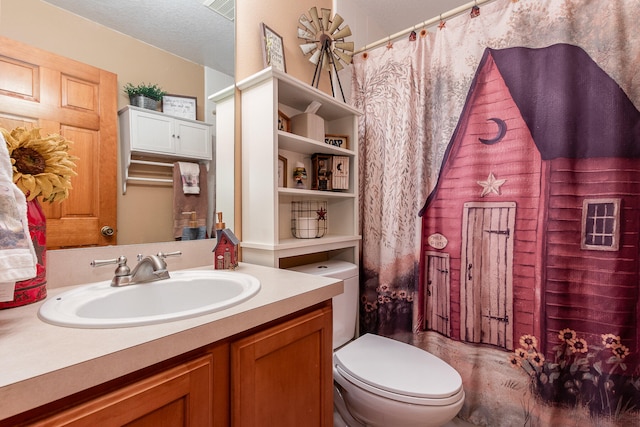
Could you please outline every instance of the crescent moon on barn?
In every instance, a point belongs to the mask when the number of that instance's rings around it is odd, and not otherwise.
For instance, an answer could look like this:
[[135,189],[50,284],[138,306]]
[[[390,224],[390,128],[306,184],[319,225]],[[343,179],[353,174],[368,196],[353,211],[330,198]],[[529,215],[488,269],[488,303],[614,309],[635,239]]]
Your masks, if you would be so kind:
[[498,132],[496,136],[490,139],[479,138],[480,142],[486,145],[491,145],[495,144],[501,140],[505,135],[507,130],[507,126],[504,120],[497,118],[489,118],[488,120],[495,122],[498,126]]

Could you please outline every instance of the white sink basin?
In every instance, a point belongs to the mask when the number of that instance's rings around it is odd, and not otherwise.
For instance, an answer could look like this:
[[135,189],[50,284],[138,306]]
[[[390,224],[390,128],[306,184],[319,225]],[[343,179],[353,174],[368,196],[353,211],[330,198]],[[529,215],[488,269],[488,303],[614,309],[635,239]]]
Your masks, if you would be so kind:
[[230,271],[210,270],[172,271],[171,278],[154,282],[118,287],[110,287],[110,281],[93,283],[70,290],[48,300],[40,307],[39,316],[42,320],[55,325],[82,328],[109,328],[148,325],[193,317],[229,308],[254,296],[260,289],[259,279],[249,275]]

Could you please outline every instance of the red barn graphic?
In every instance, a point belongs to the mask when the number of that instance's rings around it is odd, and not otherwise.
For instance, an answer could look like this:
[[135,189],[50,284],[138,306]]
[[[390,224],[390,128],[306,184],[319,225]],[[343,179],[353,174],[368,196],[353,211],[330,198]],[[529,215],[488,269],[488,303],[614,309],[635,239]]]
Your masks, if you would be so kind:
[[541,338],[541,351],[549,353],[558,340],[558,331],[568,328],[594,340],[607,333],[616,334],[634,352],[638,352],[640,208],[640,114],[620,87],[581,48],[563,43],[539,49],[515,48],[485,51],[471,86],[461,117],[445,154],[437,184],[421,211],[422,233],[419,292],[422,327],[462,341],[487,344],[510,350],[517,346],[519,337],[528,333]]

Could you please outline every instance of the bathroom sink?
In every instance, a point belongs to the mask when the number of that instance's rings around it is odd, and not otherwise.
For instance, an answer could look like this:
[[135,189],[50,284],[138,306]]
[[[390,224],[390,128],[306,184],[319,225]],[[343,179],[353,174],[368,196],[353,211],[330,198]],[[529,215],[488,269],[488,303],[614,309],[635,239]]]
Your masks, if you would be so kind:
[[171,272],[171,278],[153,282],[112,288],[111,281],[99,282],[78,287],[49,299],[40,307],[39,316],[44,321],[55,325],[82,328],[108,328],[137,326],[161,323],[203,315],[225,309],[240,303],[254,296],[260,289],[259,279],[249,275],[230,271],[212,270],[192,270]]

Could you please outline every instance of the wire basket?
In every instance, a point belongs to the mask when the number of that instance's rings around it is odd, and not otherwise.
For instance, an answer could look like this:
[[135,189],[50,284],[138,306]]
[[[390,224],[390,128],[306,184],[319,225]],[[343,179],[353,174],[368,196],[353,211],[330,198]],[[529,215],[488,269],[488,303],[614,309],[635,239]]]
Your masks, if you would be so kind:
[[295,238],[304,239],[310,239],[323,237],[327,233],[328,224],[327,201],[291,201],[291,233]]

